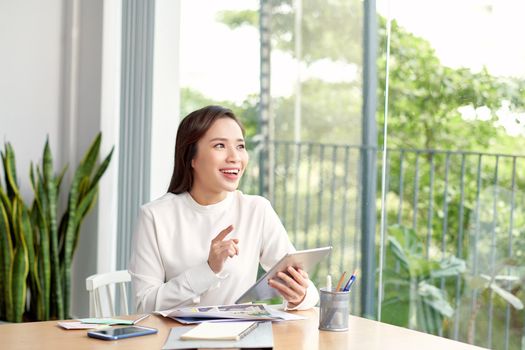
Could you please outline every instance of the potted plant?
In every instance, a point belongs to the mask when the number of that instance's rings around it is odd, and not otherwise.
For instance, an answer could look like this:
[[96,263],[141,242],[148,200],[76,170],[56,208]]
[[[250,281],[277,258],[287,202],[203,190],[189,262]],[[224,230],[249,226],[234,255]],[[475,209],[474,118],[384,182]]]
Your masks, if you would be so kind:
[[[58,202],[62,181],[67,170],[67,166],[57,175],[53,168],[53,160],[48,140],[46,141],[41,165],[30,165],[30,179],[34,194],[34,199],[30,206],[26,205],[20,194],[17,178],[15,159],[15,152],[8,142],[1,153],[4,172],[5,189],[0,185],[0,318],[12,322],[20,322],[24,320],[43,320],[68,318],[70,309],[70,284],[71,264],[78,241],[81,223],[96,201],[99,181],[109,165],[113,150],[97,165],[101,141],[100,132],[89,148],[75,171],[68,193],[68,202],[63,214],[59,215]],[[28,290],[30,297],[27,301]]]

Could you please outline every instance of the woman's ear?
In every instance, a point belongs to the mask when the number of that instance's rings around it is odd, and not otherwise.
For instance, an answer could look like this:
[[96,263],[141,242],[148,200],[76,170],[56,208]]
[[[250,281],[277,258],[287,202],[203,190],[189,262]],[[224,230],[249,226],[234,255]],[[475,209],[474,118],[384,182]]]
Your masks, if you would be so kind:
[[190,155],[192,156],[191,161],[191,168],[193,169],[195,166],[195,159],[197,155],[197,146],[198,145],[194,144],[190,146]]

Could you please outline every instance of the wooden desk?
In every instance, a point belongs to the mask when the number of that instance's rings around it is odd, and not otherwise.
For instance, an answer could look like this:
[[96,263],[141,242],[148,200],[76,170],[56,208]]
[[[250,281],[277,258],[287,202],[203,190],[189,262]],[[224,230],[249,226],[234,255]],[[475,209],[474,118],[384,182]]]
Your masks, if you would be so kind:
[[[283,349],[287,350],[300,349],[371,349],[392,350],[396,349],[405,350],[415,349],[420,350],[445,349],[449,350],[460,349],[481,349],[481,348],[466,344],[354,316],[350,316],[349,323],[349,331],[345,332],[318,331],[318,311],[314,310],[298,312],[308,317],[307,320],[273,323],[274,349]],[[57,326],[55,321],[0,325],[0,349],[69,349],[146,349],[150,350],[161,349],[167,338],[171,327],[176,327],[181,325],[170,319],[153,315],[139,324],[159,329],[158,334],[113,341],[106,341],[88,338],[85,330],[64,330]]]

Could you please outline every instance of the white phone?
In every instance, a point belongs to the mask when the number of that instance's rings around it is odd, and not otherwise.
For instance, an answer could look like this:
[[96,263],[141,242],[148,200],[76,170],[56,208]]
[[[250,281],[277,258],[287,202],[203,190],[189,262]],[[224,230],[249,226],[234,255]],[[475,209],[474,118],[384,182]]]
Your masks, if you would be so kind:
[[120,339],[133,337],[158,333],[157,329],[153,328],[146,327],[140,326],[130,326],[128,327],[112,328],[88,331],[87,334],[89,337],[106,340],[116,340]]

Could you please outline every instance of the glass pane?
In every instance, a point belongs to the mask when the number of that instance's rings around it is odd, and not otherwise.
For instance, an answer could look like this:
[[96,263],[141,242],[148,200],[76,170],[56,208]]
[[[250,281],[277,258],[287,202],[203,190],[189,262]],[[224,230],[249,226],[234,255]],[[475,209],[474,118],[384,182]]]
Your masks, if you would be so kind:
[[[221,1],[205,0],[182,0],[181,5],[180,55],[181,115],[184,116],[196,109],[210,103],[221,103],[234,109],[259,92],[259,39],[257,17],[258,1],[254,0]],[[231,18],[234,14],[238,14],[239,22],[234,22]]]
[[[246,130],[248,149],[254,151],[253,141],[257,127],[257,108],[259,92],[259,73],[260,55],[258,14],[260,1],[254,0],[218,1],[211,0],[181,0],[180,61],[181,117],[197,109],[212,104],[225,106],[233,110],[242,121]],[[258,190],[257,183],[252,176],[244,176],[244,191],[250,193]],[[251,174],[257,174],[257,161],[254,157],[247,171]]]
[[[310,278],[319,286],[324,286],[327,274],[333,275],[334,288],[342,274],[346,272],[345,283],[354,270],[360,266],[360,195],[359,176],[361,132],[362,88],[362,38],[363,16],[362,3],[358,1],[267,1],[270,21],[268,28],[261,28],[262,34],[267,30],[271,39],[270,138],[267,168],[258,174],[269,175],[268,194],[297,248],[304,249],[332,245],[334,249],[329,259],[312,272]],[[360,314],[359,288],[354,288],[351,298],[351,313]]]
[[[381,317],[383,321],[490,348],[507,349],[521,349],[524,335],[523,282],[525,275],[524,195],[525,179],[519,169],[525,165],[524,140],[525,102],[525,46],[522,39],[525,25],[521,18],[525,5],[522,1],[420,1],[393,0],[378,2],[380,29],[379,61],[380,95],[385,92],[386,65],[388,61],[387,142],[388,148],[387,159],[385,257],[382,272],[383,299],[381,305]],[[385,105],[380,103],[378,114],[380,127],[384,127]],[[390,39],[390,56],[386,57],[387,39]],[[388,37],[388,18],[392,19]],[[380,135],[380,146],[385,141]]]
[[[361,1],[280,0],[266,1],[200,1],[181,2],[181,102],[183,115],[205,104],[216,103],[230,106],[241,118],[248,128],[247,138],[251,161],[240,188],[246,193],[263,195],[271,201],[297,249],[311,248],[332,245],[334,250],[330,258],[309,275],[318,286],[326,284],[326,274],[332,274],[336,284],[343,271],[347,271],[347,278],[360,264],[360,181],[362,86],[362,65],[363,5]],[[359,314],[359,288],[353,288],[351,313]]]

